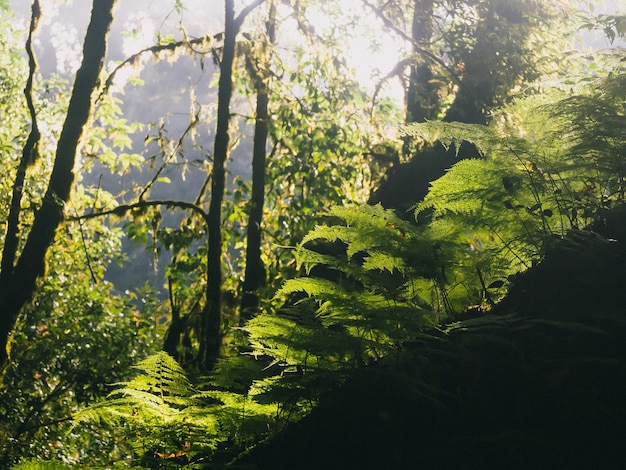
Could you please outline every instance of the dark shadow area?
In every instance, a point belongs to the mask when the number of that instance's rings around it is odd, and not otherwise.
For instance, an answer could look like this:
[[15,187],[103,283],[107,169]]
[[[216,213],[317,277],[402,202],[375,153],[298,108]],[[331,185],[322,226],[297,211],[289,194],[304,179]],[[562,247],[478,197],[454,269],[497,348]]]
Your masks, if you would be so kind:
[[473,144],[463,142],[458,150],[453,146],[446,148],[440,143],[426,147],[415,154],[409,162],[396,164],[389,168],[379,185],[371,194],[367,204],[373,205],[379,203],[387,209],[395,209],[398,216],[409,220],[414,220],[411,209],[417,201],[423,200],[429,189],[430,183],[442,177],[449,168],[462,159],[475,158],[481,158],[480,154]]

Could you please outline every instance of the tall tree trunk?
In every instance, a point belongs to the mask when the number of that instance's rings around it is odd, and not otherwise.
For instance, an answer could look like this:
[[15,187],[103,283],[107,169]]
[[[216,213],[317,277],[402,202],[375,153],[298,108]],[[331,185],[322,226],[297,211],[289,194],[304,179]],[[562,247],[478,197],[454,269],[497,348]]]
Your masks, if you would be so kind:
[[410,68],[409,82],[406,97],[406,123],[421,122],[435,118],[439,107],[437,90],[432,81],[433,75],[430,62],[422,58],[421,50],[430,48],[433,32],[432,24],[433,18],[433,0],[415,0],[412,24],[412,33],[414,61]]
[[222,210],[225,188],[225,166],[228,155],[230,114],[230,103],[233,85],[232,80],[236,41],[238,30],[235,18],[234,0],[225,0],[225,23],[224,42],[220,66],[220,74],[218,86],[218,97],[217,120],[213,160],[210,203],[208,217],[208,241],[206,302],[202,318],[202,334],[200,348],[200,367],[209,369],[217,358],[221,344],[221,317],[222,255]]
[[[256,106],[255,129],[253,145],[252,174],[252,188],[249,218],[247,228],[246,261],[241,304],[240,324],[251,318],[257,312],[259,300],[257,290],[265,283],[266,271],[261,257],[262,223],[264,205],[267,143],[269,120],[268,106],[269,102],[268,78],[264,78],[263,73],[253,72],[256,92]],[[276,3],[272,0],[269,6],[268,19],[266,24],[267,42],[269,47],[275,44],[276,12]],[[263,56],[269,61],[271,50]]]
[[496,92],[496,76],[497,72],[493,67],[497,65],[495,52],[489,54],[485,52],[490,45],[478,42],[465,63],[465,71],[454,100],[447,112],[443,120],[447,122],[457,122],[486,125],[488,121],[488,113],[494,106],[494,100]]
[[225,20],[224,43],[220,65],[220,76],[218,84],[218,103],[211,186],[211,197],[207,222],[209,239],[208,244],[206,302],[202,315],[202,328],[199,352],[199,367],[209,371],[218,356],[221,343],[221,322],[222,304],[221,300],[222,280],[222,233],[221,229],[222,217],[222,210],[225,188],[225,167],[228,154],[229,140],[230,106],[233,86],[232,79],[237,35],[245,17],[254,9],[266,0],[255,0],[244,8],[239,15],[235,16],[234,0],[225,0]]
[[[84,41],[82,64],[77,72],[65,121],[58,142],[54,164],[48,187],[40,208],[36,215],[23,250],[14,266],[8,266],[3,261],[0,286],[0,367],[4,368],[8,360],[9,337],[14,328],[20,312],[35,294],[38,279],[44,275],[46,254],[53,242],[57,229],[64,219],[64,207],[69,200],[74,180],[75,157],[92,109],[92,95],[97,88],[106,52],[107,35],[113,19],[113,8],[116,0],[94,0],[91,13],[91,17]],[[12,255],[3,252],[3,257]]]

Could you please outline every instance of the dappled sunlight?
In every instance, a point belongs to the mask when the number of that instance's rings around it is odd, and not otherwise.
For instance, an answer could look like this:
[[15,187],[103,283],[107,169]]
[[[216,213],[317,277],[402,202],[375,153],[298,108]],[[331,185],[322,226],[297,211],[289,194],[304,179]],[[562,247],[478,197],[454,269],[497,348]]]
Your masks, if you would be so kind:
[[[42,21],[29,13],[30,2],[0,3],[0,171],[0,416],[0,467],[17,469],[132,468],[367,469],[446,468],[615,468],[626,436],[626,321],[623,317],[626,249],[626,129],[623,16],[576,10],[571,2],[467,0],[220,0],[119,0],[42,0]],[[587,50],[586,37],[604,37],[605,50]]]

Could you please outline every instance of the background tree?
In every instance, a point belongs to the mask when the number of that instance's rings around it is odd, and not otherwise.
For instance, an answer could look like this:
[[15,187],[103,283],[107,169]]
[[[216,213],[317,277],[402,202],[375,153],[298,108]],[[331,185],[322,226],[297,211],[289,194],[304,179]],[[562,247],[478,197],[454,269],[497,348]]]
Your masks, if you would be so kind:
[[[546,63],[540,49],[550,53],[555,42],[562,39],[563,29],[554,26],[553,22],[562,20],[567,12],[560,10],[560,5],[550,1],[540,2],[518,2],[514,5],[505,1],[458,0],[428,1],[386,2],[380,6],[364,0],[365,5],[376,14],[386,28],[407,42],[410,48],[409,54],[384,80],[399,76],[404,84],[406,93],[407,122],[421,122],[437,118],[470,123],[486,123],[490,110],[505,103],[521,83],[530,83],[554,63]],[[407,67],[409,72],[405,79],[404,74]]]
[[241,320],[249,319],[257,310],[259,301],[257,289],[265,283],[267,274],[262,258],[262,237],[263,213],[265,205],[267,142],[269,126],[269,83],[271,73],[266,68],[269,64],[269,56],[276,41],[276,5],[274,1],[269,1],[266,25],[267,37],[259,40],[260,45],[254,49],[258,51],[256,57],[247,57],[248,67],[257,94],[256,103],[255,123],[252,165],[252,183],[250,199],[249,219],[247,225],[247,233],[244,280],[242,287],[242,295],[240,309]]
[[[553,61],[555,45],[565,45],[564,32],[568,12],[552,2],[517,2],[514,6],[509,2],[471,1],[414,2],[386,2],[380,6],[365,2],[386,27],[408,43],[412,50],[384,79],[400,76],[405,89],[406,122],[422,122],[426,120],[439,120],[486,124],[491,117],[492,111],[505,104],[518,92],[531,93],[534,81],[543,73],[557,73],[560,65]],[[405,165],[389,169],[381,186],[373,191],[370,200],[405,212],[413,203],[426,195],[429,183],[442,175],[444,171],[461,158],[475,158],[479,156],[475,148],[467,144],[461,147],[459,152],[449,152],[437,145],[421,147],[422,143],[408,140],[404,144],[402,153]]]
[[[0,366],[4,367],[7,361],[9,337],[25,304],[31,300],[35,292],[37,280],[44,275],[46,253],[54,240],[57,229],[64,219],[64,206],[69,200],[74,179],[75,158],[84,129],[89,119],[94,91],[97,87],[106,49],[106,37],[112,20],[113,0],[95,0],[83,50],[83,62],[77,73],[63,129],[59,137],[54,164],[46,193],[36,214],[31,228],[25,239],[21,253],[17,254],[18,244],[14,242],[18,238],[22,188],[25,173],[36,159],[38,132],[36,124],[36,112],[29,96],[32,127],[30,136],[25,145],[16,180],[3,252],[0,275],[0,302],[2,306],[2,326],[0,330]],[[39,3],[34,1],[30,39],[35,29],[40,13]],[[30,67],[34,68],[36,62],[31,58]],[[27,97],[33,90],[26,88]]]
[[[0,398],[2,418],[0,422],[0,466],[8,468],[20,458],[43,456],[50,458],[71,455],[78,447],[108,454],[113,447],[103,431],[102,441],[85,434],[67,434],[73,412],[106,392],[107,383],[117,382],[127,375],[129,366],[154,347],[154,330],[151,323],[142,318],[133,303],[137,299],[116,294],[111,283],[104,280],[104,273],[111,263],[121,263],[121,230],[111,227],[106,220],[77,221],[74,216],[115,199],[113,195],[97,187],[91,187],[84,178],[94,163],[87,155],[89,148],[98,141],[101,148],[107,148],[107,142],[100,140],[102,122],[116,122],[108,130],[122,142],[132,130],[116,112],[114,100],[99,100],[93,108],[84,140],[87,144],[77,151],[75,184],[71,186],[71,198],[63,205],[63,218],[45,255],[47,268],[46,275],[39,279],[33,299],[22,308],[10,336],[11,357],[4,369]],[[30,68],[18,48],[19,34],[13,29],[11,12],[3,5],[2,31],[0,41],[2,53],[2,96],[0,100],[0,113],[7,118],[0,134],[0,146],[3,155],[1,172],[6,176],[0,188],[0,197],[4,203],[1,218],[6,222],[10,213],[18,216],[17,245],[9,243],[3,250],[19,259],[48,185],[47,178],[52,172],[59,135],[67,118],[69,91],[66,81],[58,77],[43,78],[36,72],[32,48],[33,29],[29,37]],[[37,159],[26,165],[24,143],[31,130],[39,128],[40,134],[36,147]],[[23,179],[21,188],[15,188],[19,173]],[[37,21],[38,5],[35,1],[33,13]],[[88,96],[86,100],[90,103],[96,96]]]

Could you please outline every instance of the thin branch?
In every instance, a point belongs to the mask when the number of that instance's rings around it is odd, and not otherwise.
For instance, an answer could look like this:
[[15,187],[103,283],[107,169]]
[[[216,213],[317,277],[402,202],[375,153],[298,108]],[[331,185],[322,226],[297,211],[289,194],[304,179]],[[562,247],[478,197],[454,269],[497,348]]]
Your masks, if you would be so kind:
[[377,82],[375,88],[374,92],[372,96],[372,106],[370,112],[370,116],[373,114],[377,99],[380,92],[382,88],[385,83],[392,78],[397,76],[403,81],[402,75],[405,69],[409,66],[413,64],[414,60],[411,58],[405,58],[398,62],[394,67],[387,75]]
[[403,39],[413,45],[415,51],[427,59],[441,66],[450,74],[451,78],[455,83],[459,84],[462,82],[458,76],[443,60],[427,49],[423,48],[417,41],[399,28],[379,9],[374,5],[373,5],[367,0],[362,0],[362,3],[369,8],[379,17],[386,27],[390,29],[397,34]]
[[[192,46],[196,46],[206,44],[211,44],[213,40],[218,40],[219,34],[217,35],[206,35],[198,38],[190,39],[186,37],[180,41],[164,44],[160,44],[145,48],[131,55],[118,64],[109,75],[97,100],[99,102],[112,86],[118,72],[127,65],[133,65],[138,62],[142,55],[149,53],[155,56],[162,52],[166,51],[172,53],[181,48],[191,48],[194,52],[203,54],[209,52],[201,52],[194,50]],[[209,49],[213,52],[213,46]]]
[[30,158],[29,164],[33,164],[38,156],[36,146],[40,137],[37,122],[37,118],[32,96],[32,91],[34,76],[37,69],[37,64],[32,45],[33,37],[38,27],[42,15],[39,0],[35,0],[32,6],[31,21],[28,38],[26,44],[26,50],[29,62],[29,74],[24,92],[31,119],[31,135],[36,139],[33,143],[32,153],[23,156]]
[[176,155],[183,145],[185,137],[191,133],[200,122],[201,107],[199,107],[196,113],[192,117],[191,121],[177,141],[174,148],[170,153],[171,154],[165,156],[163,164],[160,167],[155,173],[151,180],[146,184],[139,195],[138,199],[141,201],[161,175],[166,168],[168,164]]
[[94,272],[91,259],[87,245],[87,242],[84,229],[82,220],[78,220],[81,239],[82,244],[86,259],[88,271],[89,271],[91,279],[94,284],[98,284],[97,278]]
[[254,2],[242,9],[242,10],[236,18],[235,20],[236,30],[238,31],[246,17],[256,8],[264,3],[267,0],[255,0]]
[[35,163],[39,156],[38,147],[41,136],[38,128],[37,117],[32,95],[34,76],[37,69],[37,62],[33,50],[32,43],[42,15],[39,0],[34,0],[31,9],[31,17],[28,37],[26,43],[26,49],[29,65],[29,72],[24,92],[31,120],[31,129],[23,150],[14,183],[10,209],[7,221],[7,227],[2,256],[0,276],[4,277],[12,274],[17,254],[17,249],[19,242],[19,224],[24,187],[27,170]]
[[161,206],[170,209],[175,208],[185,210],[190,210],[200,215],[206,223],[208,219],[208,213],[196,204],[185,201],[167,200],[151,200],[147,201],[143,200],[134,203],[117,206],[115,208],[99,212],[94,212],[69,218],[70,221],[76,221],[85,220],[107,216],[108,215],[123,216],[127,213],[137,209],[144,209],[150,207],[157,207]]
[[73,416],[70,415],[65,417],[54,419],[24,428],[20,434],[21,435],[43,428],[47,428],[53,425],[56,425],[73,420]]

